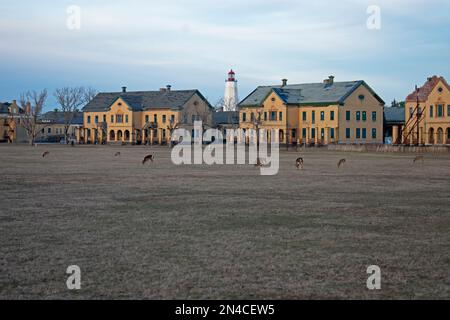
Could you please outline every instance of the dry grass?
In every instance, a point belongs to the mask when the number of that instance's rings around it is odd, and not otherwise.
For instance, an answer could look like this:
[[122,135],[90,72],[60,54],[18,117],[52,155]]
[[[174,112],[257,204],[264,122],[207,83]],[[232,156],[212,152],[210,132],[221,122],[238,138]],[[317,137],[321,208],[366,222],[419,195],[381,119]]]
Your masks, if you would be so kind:
[[[157,299],[240,298],[285,299],[312,298],[415,298],[450,298],[450,156],[426,156],[424,164],[412,165],[413,155],[344,153],[310,150],[300,153],[305,160],[305,170],[297,170],[294,163],[299,153],[282,151],[280,173],[275,177],[260,176],[255,166],[173,166],[168,148],[150,148],[156,156],[155,162],[143,166],[141,162],[149,147],[78,146],[74,148],[62,146],[2,146],[0,150],[0,298],[27,298],[38,299],[61,298],[146,298]],[[72,264],[80,265],[82,272],[82,290],[75,292],[67,290],[65,269]],[[380,265],[382,272],[382,289],[377,291],[366,290],[366,267],[372,264]],[[342,169],[336,169],[340,158],[348,159]],[[41,158],[44,150],[51,151],[47,158]],[[118,150],[121,156],[113,157]]]

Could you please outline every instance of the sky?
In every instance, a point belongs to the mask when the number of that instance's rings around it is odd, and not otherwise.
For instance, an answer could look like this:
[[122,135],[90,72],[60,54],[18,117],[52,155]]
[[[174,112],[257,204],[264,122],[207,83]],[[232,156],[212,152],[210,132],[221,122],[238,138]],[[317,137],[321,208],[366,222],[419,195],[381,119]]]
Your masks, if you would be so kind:
[[[156,90],[169,84],[175,89],[199,89],[213,106],[223,95],[226,75],[231,67],[236,73],[241,101],[258,85],[280,84],[283,77],[290,83],[319,82],[333,74],[336,81],[365,80],[383,99],[388,106],[393,99],[402,100],[418,85],[422,85],[430,75],[441,75],[450,81],[450,0],[343,0],[337,1],[313,0],[190,0],[64,1],[0,0],[0,102],[15,100],[25,91],[47,89],[49,93],[46,109],[51,110],[57,107],[52,94],[55,88],[67,86],[90,86],[100,91],[120,91],[126,85],[129,91]],[[374,5],[379,8],[379,17],[370,7]],[[74,5],[79,11],[69,10]]]

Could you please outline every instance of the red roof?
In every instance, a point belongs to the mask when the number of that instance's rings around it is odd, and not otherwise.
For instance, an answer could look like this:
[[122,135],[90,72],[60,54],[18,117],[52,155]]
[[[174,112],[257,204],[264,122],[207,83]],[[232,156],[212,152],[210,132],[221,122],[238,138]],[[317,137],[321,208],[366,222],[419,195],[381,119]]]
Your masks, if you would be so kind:
[[450,87],[444,78],[435,75],[432,77],[428,78],[424,85],[418,89],[418,92],[415,91],[408,95],[406,99],[407,102],[417,101],[417,96],[419,101],[420,102],[426,102],[428,99],[428,97],[438,83],[441,81],[447,88],[450,92]]

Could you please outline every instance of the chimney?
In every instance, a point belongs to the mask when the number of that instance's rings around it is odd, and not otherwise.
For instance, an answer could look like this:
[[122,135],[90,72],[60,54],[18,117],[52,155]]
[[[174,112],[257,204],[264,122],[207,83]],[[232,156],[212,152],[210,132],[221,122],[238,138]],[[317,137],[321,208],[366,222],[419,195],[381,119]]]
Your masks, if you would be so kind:
[[171,91],[171,85],[167,85],[166,88],[167,91]]
[[122,89],[122,93],[126,93],[126,91],[127,87],[125,86],[123,86]]
[[287,85],[287,81],[289,80],[286,79],[282,79],[282,87],[286,86]]
[[325,84],[330,85],[332,85],[334,83],[334,79],[335,77],[331,75],[330,76],[322,82]]
[[328,82],[331,86],[334,82],[334,78],[336,78],[332,75],[330,75],[329,78],[329,82]]

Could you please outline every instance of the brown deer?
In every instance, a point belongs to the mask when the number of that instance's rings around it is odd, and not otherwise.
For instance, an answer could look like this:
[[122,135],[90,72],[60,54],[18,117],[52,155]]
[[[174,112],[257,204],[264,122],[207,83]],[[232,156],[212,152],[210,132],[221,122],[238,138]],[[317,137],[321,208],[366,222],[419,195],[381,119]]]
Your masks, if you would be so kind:
[[142,164],[144,164],[149,161],[153,162],[154,161],[154,157],[151,153],[150,155],[145,156],[142,162]]
[[116,157],[121,155],[121,153],[120,152],[116,152],[114,156]]
[[45,151],[42,155],[43,159],[44,158],[51,153],[49,151]]
[[337,165],[338,169],[339,168],[346,162],[346,159],[340,159]]
[[424,163],[424,156],[420,155],[419,155],[415,157],[413,161],[413,163],[415,163],[419,161],[422,161],[420,162]]
[[299,169],[301,167],[302,170],[303,168],[304,161],[302,157],[300,157],[296,159],[296,168]]

